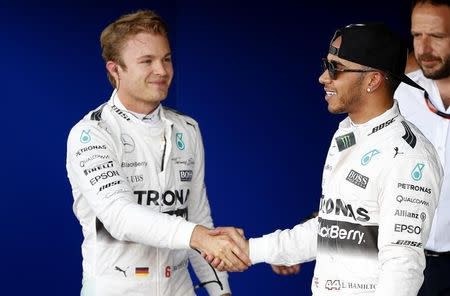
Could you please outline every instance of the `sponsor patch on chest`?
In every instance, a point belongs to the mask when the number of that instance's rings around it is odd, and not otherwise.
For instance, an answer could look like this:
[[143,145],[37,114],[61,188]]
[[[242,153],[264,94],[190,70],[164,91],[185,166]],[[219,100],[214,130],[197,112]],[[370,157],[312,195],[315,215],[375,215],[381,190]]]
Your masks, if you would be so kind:
[[346,180],[361,188],[365,189],[369,181],[369,178],[353,170],[351,170],[348,175],[347,174]]

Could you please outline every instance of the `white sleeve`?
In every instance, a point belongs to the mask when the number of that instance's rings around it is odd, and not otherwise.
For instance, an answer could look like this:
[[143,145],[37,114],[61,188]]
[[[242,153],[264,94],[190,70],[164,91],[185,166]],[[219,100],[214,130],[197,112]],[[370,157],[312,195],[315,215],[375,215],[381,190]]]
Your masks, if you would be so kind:
[[[204,181],[204,149],[201,134],[197,124],[195,125],[196,152],[196,158],[197,160],[193,171],[192,184],[192,192],[188,201],[189,215],[189,221],[209,228],[213,228],[213,223],[212,219]],[[189,258],[192,266],[199,280],[203,283],[217,280],[212,267],[195,251],[191,250],[189,253]],[[230,293],[230,289],[228,281],[228,274],[224,272],[215,271],[222,285],[222,289],[218,283],[214,282],[208,284],[204,286],[210,296],[218,296],[223,294]]]
[[425,260],[423,248],[428,238],[436,206],[438,201],[442,176],[442,169],[439,163],[416,157],[402,158],[397,158],[383,172],[384,177],[379,185],[382,189],[378,200],[380,208],[378,243],[379,277],[379,282],[377,286],[375,296],[402,296],[417,295],[423,281],[423,271],[425,267]]
[[[70,132],[67,145],[67,172],[75,195],[86,200],[87,204],[111,235],[118,240],[134,242],[156,247],[176,249],[190,249],[190,238],[195,224],[178,217],[156,212],[135,202],[132,189],[121,169],[118,157],[119,148],[115,146],[112,138],[106,131],[91,123],[79,123]],[[85,166],[81,167],[80,161],[90,159]]]
[[284,231],[278,230],[272,233],[259,238],[254,238],[249,240],[249,248],[250,258],[253,264],[264,262],[271,264],[284,265],[293,265],[299,263],[310,261],[315,259],[317,251],[317,240],[318,218],[316,217],[296,226],[292,229],[282,230]]

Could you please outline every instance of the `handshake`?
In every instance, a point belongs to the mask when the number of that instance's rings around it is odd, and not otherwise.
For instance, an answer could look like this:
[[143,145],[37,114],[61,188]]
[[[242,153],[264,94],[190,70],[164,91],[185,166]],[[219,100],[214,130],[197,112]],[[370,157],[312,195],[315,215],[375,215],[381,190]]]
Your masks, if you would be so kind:
[[243,230],[235,227],[219,227],[212,230],[200,225],[196,225],[192,234],[190,244],[191,248],[198,250],[204,259],[209,262],[212,266],[220,271],[244,271],[252,264],[249,258],[249,243],[245,238]]

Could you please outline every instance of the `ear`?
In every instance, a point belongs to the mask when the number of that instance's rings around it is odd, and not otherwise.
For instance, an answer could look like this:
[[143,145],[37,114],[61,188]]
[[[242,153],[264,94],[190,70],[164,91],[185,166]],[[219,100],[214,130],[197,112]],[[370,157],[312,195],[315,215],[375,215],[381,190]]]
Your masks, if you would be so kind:
[[106,68],[109,74],[114,77],[117,82],[119,80],[119,76],[118,69],[119,67],[117,63],[113,61],[108,61],[106,64]]
[[372,72],[374,73],[370,73],[370,75],[367,75],[367,84],[366,86],[367,92],[373,92],[381,86],[384,79],[384,75],[382,73],[378,72]]

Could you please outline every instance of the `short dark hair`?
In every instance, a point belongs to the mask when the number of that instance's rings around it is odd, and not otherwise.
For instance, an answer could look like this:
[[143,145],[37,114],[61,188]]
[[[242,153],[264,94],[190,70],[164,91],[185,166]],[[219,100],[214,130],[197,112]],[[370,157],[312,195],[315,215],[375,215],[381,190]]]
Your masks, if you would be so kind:
[[446,5],[450,7],[450,1],[448,0],[412,0],[411,10],[412,8],[413,10],[415,6],[419,4],[430,4],[436,6],[442,5]]

